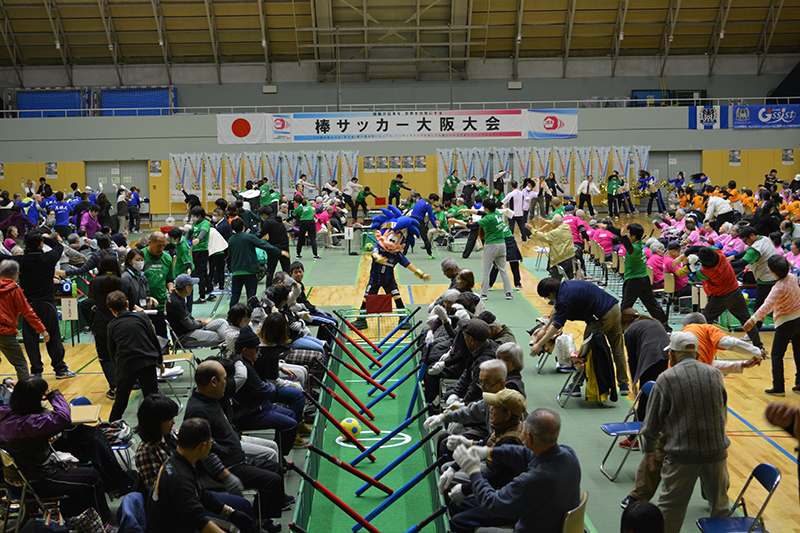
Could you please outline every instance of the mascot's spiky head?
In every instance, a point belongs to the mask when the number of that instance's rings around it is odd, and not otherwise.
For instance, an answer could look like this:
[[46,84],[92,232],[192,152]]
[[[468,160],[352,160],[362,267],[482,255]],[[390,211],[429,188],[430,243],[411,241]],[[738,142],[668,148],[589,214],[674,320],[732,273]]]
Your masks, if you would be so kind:
[[417,220],[407,216],[403,216],[401,211],[395,205],[380,209],[383,214],[373,218],[373,222],[371,229],[376,229],[375,236],[381,248],[389,252],[399,252],[403,250],[407,241],[413,247],[416,237],[420,236]]

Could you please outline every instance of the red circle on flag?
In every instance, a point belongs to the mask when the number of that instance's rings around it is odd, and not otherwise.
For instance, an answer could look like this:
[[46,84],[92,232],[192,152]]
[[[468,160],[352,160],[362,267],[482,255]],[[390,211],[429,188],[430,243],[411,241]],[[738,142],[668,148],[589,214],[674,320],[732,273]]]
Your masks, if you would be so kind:
[[232,124],[231,129],[233,134],[237,137],[241,138],[245,137],[249,134],[251,130],[251,126],[248,120],[241,118],[237,118]]

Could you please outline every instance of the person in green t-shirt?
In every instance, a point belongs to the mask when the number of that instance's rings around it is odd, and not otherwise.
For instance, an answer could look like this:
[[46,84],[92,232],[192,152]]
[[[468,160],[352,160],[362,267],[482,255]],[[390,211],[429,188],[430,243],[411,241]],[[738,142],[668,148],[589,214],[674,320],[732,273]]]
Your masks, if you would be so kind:
[[359,207],[361,207],[363,211],[364,215],[364,219],[366,219],[368,215],[368,210],[366,202],[366,198],[370,196],[377,198],[371,191],[369,187],[364,187],[364,189],[358,192],[355,200],[355,204],[353,210],[353,219],[354,223],[357,222],[357,212]]
[[269,182],[265,182],[258,188],[260,192],[259,201],[259,206],[269,205],[271,203],[272,191],[271,187]]
[[210,294],[212,290],[211,282],[208,273],[208,246],[211,228],[211,224],[206,215],[205,209],[201,206],[197,206],[192,209],[191,214],[195,221],[188,233],[187,237],[192,243],[192,259],[194,264],[193,277],[199,278],[199,299],[194,302],[201,304],[206,302],[206,294],[209,294],[208,300],[212,301],[216,299],[216,296]]
[[632,223],[624,226],[621,230],[609,225],[607,229],[620,237],[621,242],[625,248],[623,295],[621,306],[621,310],[632,307],[636,301],[640,300],[652,317],[662,323],[667,331],[671,331],[665,312],[656,300],[648,273],[644,248],[645,244],[643,240],[644,230],[642,224]]
[[457,187],[460,182],[458,178],[458,171],[453,169],[453,172],[445,179],[443,187],[442,201],[446,201],[448,200],[452,201],[455,197],[455,192]]
[[395,199],[396,205],[399,209],[401,196],[400,190],[403,189],[410,191],[413,189],[406,187],[403,178],[402,174],[397,174],[395,178],[391,180],[390,184],[388,202],[389,205],[392,205],[392,200]]
[[622,182],[617,175],[612,175],[608,177],[607,184],[607,198],[609,217],[617,218],[619,214],[618,197],[617,199],[618,190]]
[[301,252],[307,235],[310,242],[314,260],[322,259],[318,255],[317,251],[316,234],[315,209],[313,206],[309,205],[308,200],[304,198],[295,208],[292,215],[297,221],[299,232],[297,238],[297,244],[296,255],[298,260],[302,259]]
[[429,243],[433,241],[434,236],[439,235],[443,235],[447,233],[448,227],[447,218],[448,220],[448,211],[444,211],[444,206],[440,203],[433,204],[433,210],[435,214],[437,222],[437,227],[429,229],[427,233]]
[[554,209],[553,214],[552,212],[548,218],[551,221],[556,214],[557,214],[563,217],[565,216],[565,207],[562,203],[561,198],[555,197],[551,199],[551,205]]
[[480,197],[482,201],[488,199],[488,184],[486,178],[481,178],[478,183],[476,191],[476,197]]
[[[161,231],[155,231],[150,235],[147,247],[142,250],[145,263],[143,272],[148,282],[149,290],[149,296],[156,299],[158,303],[158,310],[164,311],[168,294],[172,292],[175,275],[172,256],[164,250],[167,243],[167,238]],[[159,335],[166,337],[166,329],[164,325],[163,335],[159,331]]]
[[479,220],[473,223],[468,223],[466,227],[470,229],[482,229],[484,233],[483,241],[484,245],[482,256],[482,268],[481,299],[486,300],[488,296],[491,267],[495,265],[500,274],[507,300],[513,299],[513,287],[506,266],[506,247],[504,233],[505,224],[497,210],[498,202],[490,198],[483,202],[483,210],[486,214]]
[[174,227],[168,231],[169,242],[173,244],[175,250],[174,267],[177,272],[191,274],[194,268],[191,249],[188,241],[182,232],[180,228]]

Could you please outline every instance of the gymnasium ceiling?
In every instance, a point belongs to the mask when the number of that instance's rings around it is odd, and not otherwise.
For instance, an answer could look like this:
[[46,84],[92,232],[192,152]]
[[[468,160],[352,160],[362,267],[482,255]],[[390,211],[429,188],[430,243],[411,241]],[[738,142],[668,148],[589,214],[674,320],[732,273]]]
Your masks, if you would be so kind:
[[221,65],[228,63],[264,63],[269,80],[273,62],[316,62],[319,81],[333,81],[338,68],[347,79],[440,79],[468,77],[466,59],[511,58],[514,78],[520,61],[535,58],[561,58],[564,65],[573,57],[608,57],[616,67],[617,57],[648,56],[708,55],[712,70],[718,54],[758,54],[760,69],[767,54],[800,52],[800,0],[0,0],[0,66],[64,65],[71,79],[71,65],[116,65],[121,85],[120,66],[136,64],[163,64],[168,71],[171,64],[214,63],[221,81]]

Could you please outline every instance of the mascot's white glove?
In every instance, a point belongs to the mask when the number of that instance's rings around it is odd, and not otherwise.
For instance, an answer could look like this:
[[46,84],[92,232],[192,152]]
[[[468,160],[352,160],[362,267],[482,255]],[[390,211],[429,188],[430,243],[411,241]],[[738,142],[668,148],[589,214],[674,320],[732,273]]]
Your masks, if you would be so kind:
[[434,343],[435,339],[434,334],[433,332],[429,330],[426,334],[425,339],[425,343],[429,345]]
[[453,453],[453,457],[458,464],[465,473],[470,476],[476,473],[480,473],[480,469],[481,459],[476,451],[477,447],[466,448],[468,447],[462,445],[457,447]]
[[454,403],[460,400],[460,398],[455,394],[451,394],[447,399],[445,404],[449,407],[450,406]]
[[457,484],[449,491],[448,495],[452,503],[458,506],[462,504],[466,498],[466,496],[462,491],[462,484]]
[[445,362],[441,361],[439,361],[435,363],[428,369],[428,374],[433,376],[438,375],[442,373],[445,367]]
[[424,421],[423,426],[425,429],[430,431],[431,429],[440,425],[444,422],[444,414],[438,414],[429,417]]
[[688,265],[692,273],[696,272],[698,268],[699,257],[698,256],[694,254],[690,254],[687,259],[688,259]]
[[466,438],[460,435],[452,435],[447,438],[445,444],[448,449],[452,451],[456,449],[459,445],[463,445],[467,447],[471,447],[473,445],[474,441]]
[[442,322],[446,322],[447,320],[447,313],[443,306],[439,305],[438,305],[434,307],[433,312]]
[[437,485],[440,494],[444,494],[445,490],[450,486],[455,476],[456,472],[452,467],[448,467],[442,474],[439,479]]

